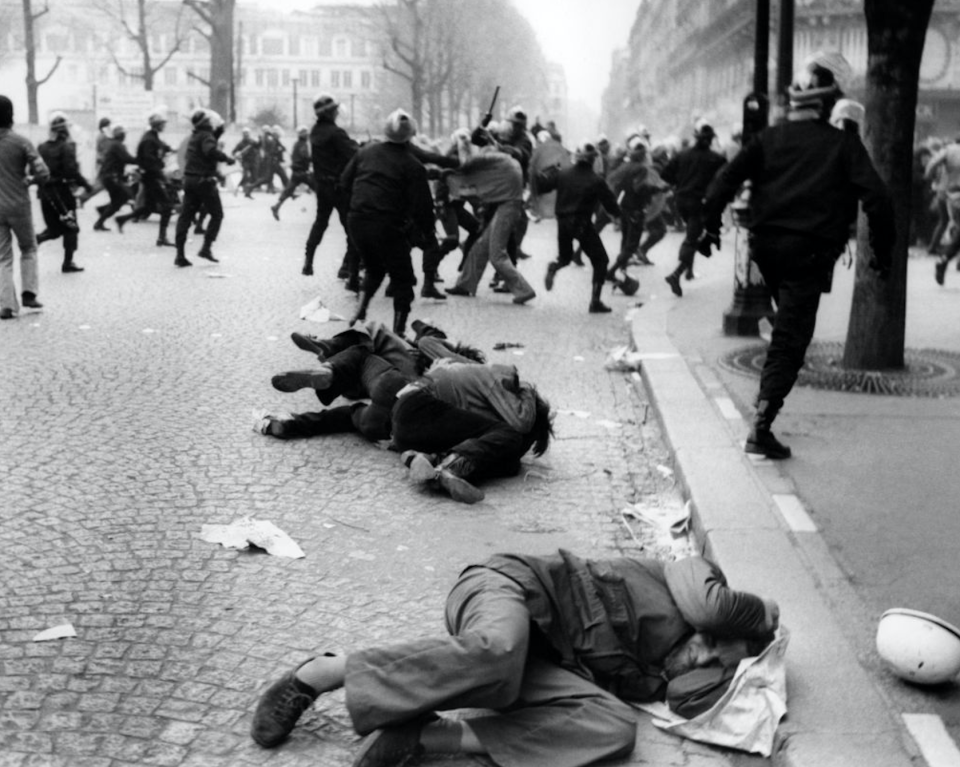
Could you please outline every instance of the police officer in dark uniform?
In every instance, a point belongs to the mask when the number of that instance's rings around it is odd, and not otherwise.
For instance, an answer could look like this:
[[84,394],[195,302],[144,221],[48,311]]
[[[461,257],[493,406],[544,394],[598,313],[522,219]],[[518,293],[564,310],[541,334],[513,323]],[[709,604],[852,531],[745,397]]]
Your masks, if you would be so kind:
[[143,135],[138,145],[136,157],[141,170],[141,183],[144,193],[141,204],[132,213],[116,217],[117,229],[122,231],[123,226],[132,219],[145,218],[154,212],[159,212],[160,218],[157,246],[173,246],[166,235],[173,208],[166,188],[165,165],[165,156],[174,150],[159,137],[167,122],[165,114],[159,111],[151,114],[148,119],[150,127]]
[[895,235],[892,199],[857,134],[832,127],[828,122],[833,105],[842,94],[836,74],[850,69],[840,53],[820,53],[811,58],[789,91],[790,108],[786,122],[763,130],[741,150],[711,186],[704,203],[705,232],[700,251],[719,243],[720,215],[745,181],[751,180],[750,246],[752,256],[777,306],[771,340],[762,370],[753,425],[744,451],[774,459],[790,458],[792,451],[772,434],[771,425],[797,378],[813,335],[821,292],[828,292],[835,262],[846,246],[858,198],[869,222],[869,236],[875,260],[870,265],[883,276],[889,269]]
[[311,189],[315,189],[314,179],[310,173],[311,162],[309,136],[310,132],[306,126],[300,126],[298,130],[298,137],[291,151],[291,175],[278,200],[271,208],[274,218],[279,221],[279,210],[285,200],[292,196],[297,187],[301,184],[308,185]]
[[[348,211],[347,202],[339,186],[339,179],[347,164],[358,149],[358,144],[341,128],[335,124],[340,104],[330,95],[321,95],[314,103],[316,122],[309,134],[316,186],[317,208],[316,217],[306,243],[304,264],[301,274],[312,275],[314,255],[326,231],[331,213],[336,209],[345,233],[348,229],[347,218]],[[339,278],[347,280],[349,289],[359,292],[359,256],[352,243],[351,237],[347,233],[347,250],[338,274]]]
[[76,155],[76,146],[69,135],[69,121],[63,113],[57,112],[50,119],[50,138],[38,146],[37,150],[50,172],[50,180],[40,188],[39,196],[46,229],[37,236],[37,244],[62,237],[64,253],[61,271],[65,273],[80,272],[84,269],[74,264],[73,258],[78,245],[78,226],[76,216],[77,202],[73,192],[74,186],[78,185],[90,192],[93,186],[81,175]]
[[191,266],[184,253],[188,231],[195,216],[202,208],[210,215],[206,227],[203,244],[197,256],[213,262],[219,262],[212,254],[211,247],[219,232],[223,218],[223,211],[218,188],[217,166],[219,162],[233,164],[237,161],[219,149],[218,140],[223,133],[224,123],[219,114],[210,109],[197,109],[192,116],[193,131],[187,146],[184,173],[184,191],[183,206],[176,225],[176,252],[175,265],[179,267]]
[[130,191],[123,182],[126,165],[137,165],[137,159],[130,154],[125,145],[126,129],[121,125],[116,125],[113,129],[112,134],[113,138],[108,142],[104,150],[100,166],[99,181],[110,197],[110,203],[96,207],[99,217],[93,227],[94,231],[111,231],[105,225],[106,220],[112,216],[125,204],[131,199]]

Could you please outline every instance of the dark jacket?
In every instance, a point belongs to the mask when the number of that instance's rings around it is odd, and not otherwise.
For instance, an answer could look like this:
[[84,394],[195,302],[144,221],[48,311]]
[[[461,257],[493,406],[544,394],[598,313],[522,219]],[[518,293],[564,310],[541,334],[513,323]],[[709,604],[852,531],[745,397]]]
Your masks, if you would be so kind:
[[620,208],[614,195],[607,183],[594,171],[592,165],[576,163],[558,171],[555,175],[555,181],[551,181],[550,174],[540,174],[537,179],[538,193],[549,192],[556,188],[557,194],[555,208],[557,218],[570,217],[590,219],[599,204],[613,217],[620,217]]
[[318,181],[327,181],[339,178],[350,160],[357,153],[358,145],[344,130],[328,119],[318,119],[312,128],[310,136],[311,152],[315,176]]
[[765,630],[765,609],[763,601],[755,595],[730,589],[718,567],[698,556],[667,563],[651,559],[583,560],[562,549],[555,555],[542,557],[507,554],[497,555],[478,566],[490,568],[514,580],[523,588],[531,619],[562,666],[592,681],[624,700],[644,702],[664,699],[668,682],[662,675],[663,662],[674,647],[698,630],[720,637],[763,639]]
[[243,136],[231,152],[235,156],[239,155],[239,159],[244,167],[251,167],[256,166],[259,158],[258,156],[261,143],[259,139],[254,139],[249,136]]
[[393,219],[399,227],[411,226],[425,235],[434,233],[435,227],[433,205],[425,168],[411,153],[408,145],[384,141],[368,144],[358,150],[347,165],[340,179],[341,186],[349,201],[349,216]]
[[89,190],[91,186],[81,173],[77,160],[75,143],[67,137],[59,137],[41,143],[36,149],[49,170],[50,176],[49,183],[81,186]]
[[802,120],[788,122],[762,130],[725,168],[709,191],[705,206],[706,222],[715,221],[746,179],[752,180],[749,229],[755,234],[802,233],[841,250],[848,239],[851,213],[859,199],[869,220],[871,245],[880,264],[889,264],[895,233],[892,201],[859,137],[820,121]]
[[164,159],[167,153],[171,152],[172,148],[160,139],[159,134],[153,129],[149,129],[143,135],[138,145],[136,155],[137,161],[144,175],[156,178],[163,178],[165,169]]
[[679,204],[700,204],[712,180],[727,160],[724,156],[704,146],[694,145],[674,156],[666,165],[661,172],[663,180],[675,187],[675,198]]
[[219,149],[218,141],[212,130],[206,127],[195,128],[187,143],[186,158],[184,172],[185,176],[206,177],[215,177],[217,172],[217,166],[219,162],[231,162],[233,159]]
[[117,138],[110,140],[104,151],[99,174],[101,178],[115,177],[119,178],[123,177],[126,165],[137,165],[137,159],[129,153],[123,141]]
[[307,173],[310,169],[311,159],[309,139],[305,137],[296,141],[293,146],[291,153],[291,172]]

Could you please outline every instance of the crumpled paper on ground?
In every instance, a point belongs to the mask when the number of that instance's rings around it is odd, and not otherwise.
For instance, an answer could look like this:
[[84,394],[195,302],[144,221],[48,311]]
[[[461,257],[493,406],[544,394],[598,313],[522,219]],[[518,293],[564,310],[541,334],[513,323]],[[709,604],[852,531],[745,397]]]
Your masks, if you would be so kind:
[[781,625],[777,638],[758,656],[742,660],[732,681],[726,692],[713,707],[692,719],[686,719],[672,712],[665,703],[641,704],[636,706],[654,716],[653,724],[661,729],[701,742],[760,754],[765,757],[771,756],[778,724],[787,711],[785,652],[789,641],[789,631]]
[[222,544],[225,548],[244,549],[252,544],[267,551],[270,555],[292,558],[302,558],[306,556],[301,548],[283,531],[271,522],[244,516],[228,525],[203,525],[200,534],[201,539],[208,542]]
[[624,345],[617,347],[610,351],[604,364],[605,369],[626,372],[641,370],[641,354],[636,351],[631,351],[629,345]]
[[67,623],[52,627],[38,633],[34,636],[32,641],[37,642],[68,638],[72,638],[77,636],[75,629],[71,623]]
[[319,296],[309,302],[300,309],[299,318],[313,322],[324,323],[335,320],[340,322],[346,318],[333,313],[326,306]]

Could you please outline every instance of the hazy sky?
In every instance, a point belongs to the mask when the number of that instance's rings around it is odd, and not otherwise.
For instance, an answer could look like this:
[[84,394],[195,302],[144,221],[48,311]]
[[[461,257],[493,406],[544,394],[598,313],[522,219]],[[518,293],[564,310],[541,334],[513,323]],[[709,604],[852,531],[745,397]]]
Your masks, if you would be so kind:
[[[626,43],[640,0],[513,0],[514,5],[528,18],[536,32],[547,58],[564,66],[567,76],[570,99],[584,101],[599,111],[600,98],[608,79],[612,52]],[[342,4],[351,0],[260,0],[258,4],[286,8],[307,8],[320,4]],[[367,5],[377,0],[353,0]]]

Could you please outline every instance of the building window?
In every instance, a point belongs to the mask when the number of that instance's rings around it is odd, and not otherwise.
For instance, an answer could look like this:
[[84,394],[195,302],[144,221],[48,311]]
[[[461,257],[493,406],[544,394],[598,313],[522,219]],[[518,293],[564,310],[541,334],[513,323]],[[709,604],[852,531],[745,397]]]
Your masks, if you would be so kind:
[[363,58],[366,54],[366,43],[362,40],[356,39],[352,41],[351,51],[351,55],[356,58]]
[[255,70],[255,85],[259,87],[263,87],[265,79],[264,76],[264,70],[259,68]]
[[300,37],[296,35],[291,35],[289,38],[289,56],[300,56]]
[[283,69],[281,73],[281,81],[283,86],[286,87],[290,85],[290,69]]
[[277,88],[279,80],[277,70],[273,69],[269,69],[267,72],[267,87],[272,88]]
[[321,80],[321,74],[320,70],[312,70],[310,73],[310,86],[314,88],[319,88]]
[[308,78],[308,74],[307,70],[300,69],[298,73],[298,82],[302,85],[306,87],[309,81]]
[[265,55],[283,55],[283,42],[282,38],[264,38],[262,42],[262,53]]
[[361,89],[371,89],[371,73],[368,71],[361,71]]
[[248,52],[252,55],[257,55],[258,49],[257,42],[257,38],[251,35],[248,39],[249,48]]
[[340,72],[336,70],[332,70],[330,74],[330,82],[331,88],[340,88]]
[[164,83],[168,86],[177,86],[177,77],[178,71],[176,67],[172,66],[168,66],[164,68]]
[[347,40],[343,38],[339,38],[334,42],[335,56],[338,58],[345,58],[347,55]]
[[347,89],[352,88],[352,71],[343,71],[343,76],[342,81],[343,87]]

